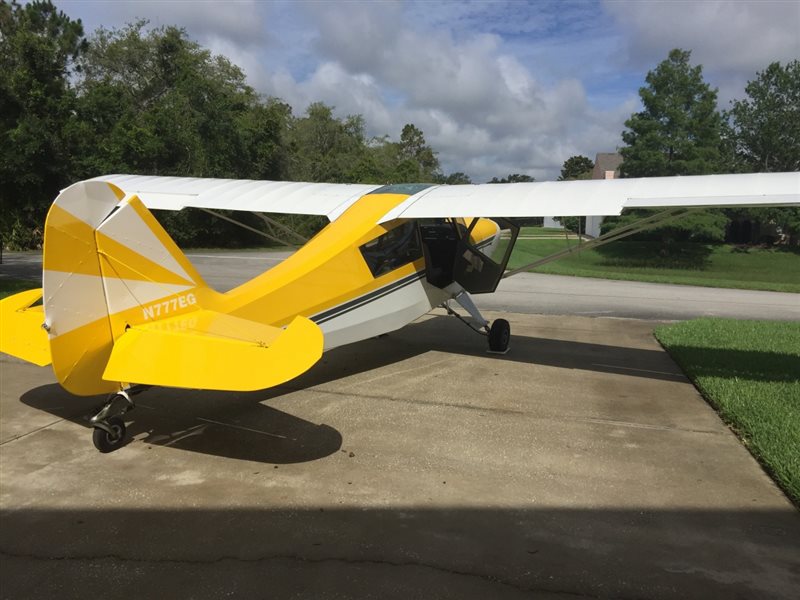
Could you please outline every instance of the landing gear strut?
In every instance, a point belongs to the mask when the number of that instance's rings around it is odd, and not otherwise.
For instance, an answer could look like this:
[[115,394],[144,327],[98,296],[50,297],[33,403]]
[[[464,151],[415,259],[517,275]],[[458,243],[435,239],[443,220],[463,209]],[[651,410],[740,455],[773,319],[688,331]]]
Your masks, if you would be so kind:
[[491,324],[484,318],[467,293],[456,284],[451,284],[454,288],[452,299],[462,306],[469,314],[472,322],[454,311],[446,300],[442,305],[450,315],[454,316],[478,333],[487,337],[489,347],[488,352],[494,354],[506,354],[509,348],[510,336],[510,323],[504,319],[496,319]]
[[90,418],[90,424],[94,427],[93,438],[93,445],[102,453],[109,453],[123,446],[125,441],[126,429],[122,416],[136,406],[127,391],[123,390],[114,394],[110,395],[106,403],[95,415]]

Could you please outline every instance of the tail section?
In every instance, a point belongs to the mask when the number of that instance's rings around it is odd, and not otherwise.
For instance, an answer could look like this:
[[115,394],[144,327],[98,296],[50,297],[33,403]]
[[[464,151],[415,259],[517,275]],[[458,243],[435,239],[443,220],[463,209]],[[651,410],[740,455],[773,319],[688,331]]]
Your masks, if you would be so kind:
[[136,196],[125,196],[118,188],[106,182],[88,181],[75,184],[61,193],[49,211],[45,227],[43,288],[44,296],[45,329],[49,332],[50,356],[57,378],[68,391],[80,395],[90,395],[118,390],[120,383],[103,380],[102,376],[115,342],[128,328],[150,320],[197,310],[202,294],[211,293],[198,273],[148,210]]

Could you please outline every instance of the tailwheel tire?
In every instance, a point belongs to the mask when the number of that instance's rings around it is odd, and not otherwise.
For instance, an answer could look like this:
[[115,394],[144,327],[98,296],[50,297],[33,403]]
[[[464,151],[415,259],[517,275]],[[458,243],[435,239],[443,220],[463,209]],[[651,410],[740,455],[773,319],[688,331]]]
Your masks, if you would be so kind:
[[506,319],[497,319],[493,321],[490,329],[488,339],[490,352],[505,353],[508,349],[510,338],[510,325]]
[[101,428],[95,427],[93,434],[93,443],[99,452],[104,453],[108,453],[118,449],[123,446],[125,440],[126,428],[125,424],[122,418],[114,416],[108,419],[106,423],[112,431],[113,435]]

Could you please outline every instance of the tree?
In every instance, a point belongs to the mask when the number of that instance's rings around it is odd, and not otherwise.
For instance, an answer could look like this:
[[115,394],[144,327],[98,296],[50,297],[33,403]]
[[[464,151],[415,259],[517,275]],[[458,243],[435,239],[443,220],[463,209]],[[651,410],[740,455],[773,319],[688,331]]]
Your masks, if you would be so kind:
[[439,170],[440,166],[436,154],[426,141],[423,132],[413,124],[406,124],[402,130],[398,147],[399,162],[396,173],[397,177],[396,182],[434,182],[440,175]]
[[510,174],[506,177],[499,179],[497,177],[493,177],[488,183],[492,184],[507,183],[515,183],[534,182],[535,178],[526,174],[520,174]]
[[80,20],[74,21],[61,12],[49,1],[34,1],[24,5],[0,2],[0,201],[2,208],[0,219],[0,233],[3,243],[15,248],[32,247],[41,244],[42,225],[48,206],[59,190],[69,183],[69,158],[71,154],[71,142],[67,125],[73,113],[75,96],[68,82],[75,72],[75,61],[87,48]]
[[[77,94],[74,118],[69,121],[77,143],[71,167],[71,181],[111,172],[207,177],[280,179],[286,176],[286,132],[291,113],[288,106],[272,99],[262,99],[247,85],[242,71],[223,57],[214,55],[188,38],[185,31],[172,26],[146,30],[146,22],[140,21],[121,29],[96,31],[90,39],[90,46],[80,59],[81,77],[76,79]],[[248,244],[260,242],[260,238],[244,231],[233,233],[235,226],[200,211],[188,210],[157,215],[174,239],[181,245]],[[237,215],[238,219],[250,222],[250,215]],[[252,225],[257,226],[259,221],[253,216]]]
[[443,175],[435,182],[447,185],[457,185],[472,184],[472,180],[469,176],[462,172],[455,172],[451,174],[446,176]]
[[[800,170],[800,61],[794,59],[783,67],[778,61],[771,64],[745,87],[746,99],[732,101],[732,109],[725,113],[725,145],[728,155],[730,170],[740,172],[779,172]],[[726,211],[733,221],[741,225],[751,225],[744,228],[749,232],[748,241],[759,241],[758,231],[764,232],[765,226],[776,225],[787,238],[787,242],[792,245],[800,242],[800,208],[751,208]]]
[[647,86],[640,88],[639,92],[644,110],[634,114],[625,123],[627,129],[621,135],[626,146],[620,149],[623,160],[621,171],[624,177],[637,177],[708,174],[716,172],[720,168],[721,118],[716,108],[717,93],[703,81],[701,66],[692,67],[689,63],[691,52],[674,48],[667,58],[646,75]]
[[[623,131],[622,138],[627,145],[619,150],[623,160],[620,169],[624,177],[641,177],[708,174],[718,172],[721,166],[721,117],[716,108],[717,94],[703,80],[701,66],[691,67],[690,62],[691,51],[676,49],[669,52],[668,58],[647,74],[646,85],[639,90],[644,110],[634,114],[625,123],[627,130]],[[637,235],[638,239],[661,239],[663,254],[669,253],[669,244],[675,240],[708,241],[723,241],[727,219],[718,211],[697,211],[691,215],[646,233]],[[603,224],[603,232],[653,214],[652,211],[632,211],[621,217],[606,219]]]
[[741,170],[749,172],[783,172],[800,170],[800,61],[795,60],[782,67],[778,61],[771,64],[752,81],[748,82],[745,89],[746,99],[732,101],[732,109],[725,115],[730,126],[735,155]]
[[[334,108],[317,101],[309,106],[304,117],[295,119],[290,124],[289,138],[291,146],[291,151],[289,175],[291,179],[300,181],[353,183],[359,181],[359,173],[363,170],[366,148],[363,117],[359,115],[339,119],[333,115]],[[356,169],[357,164],[363,168]]]
[[580,155],[576,155],[567,159],[563,164],[560,175],[558,179],[559,181],[579,179],[589,179],[595,164],[587,157]]
[[146,21],[139,21],[120,30],[99,29],[92,37],[90,49],[80,60],[83,76],[78,83],[78,121],[83,128],[80,137],[83,141],[77,176],[91,176],[108,171],[211,177],[281,176],[280,160],[275,154],[283,152],[281,136],[287,111],[277,103],[263,103],[246,83],[244,73],[224,57],[213,55],[188,38],[185,31],[174,27],[164,27],[145,31]]

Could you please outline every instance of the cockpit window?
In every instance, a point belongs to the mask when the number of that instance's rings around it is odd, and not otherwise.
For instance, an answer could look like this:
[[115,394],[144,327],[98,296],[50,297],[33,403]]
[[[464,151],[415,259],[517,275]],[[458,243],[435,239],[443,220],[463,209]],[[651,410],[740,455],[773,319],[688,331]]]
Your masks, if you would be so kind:
[[360,247],[360,251],[372,274],[376,278],[397,268],[421,258],[423,254],[418,232],[415,222],[409,221],[393,229]]

